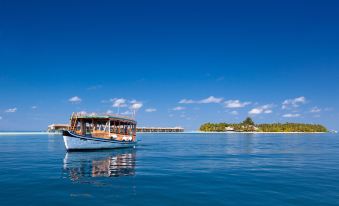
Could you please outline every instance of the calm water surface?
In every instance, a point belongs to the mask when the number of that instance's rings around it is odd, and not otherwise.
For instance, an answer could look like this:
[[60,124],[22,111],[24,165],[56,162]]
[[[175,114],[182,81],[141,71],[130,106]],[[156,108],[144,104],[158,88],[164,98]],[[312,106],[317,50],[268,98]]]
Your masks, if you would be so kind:
[[34,135],[18,136],[0,136],[0,205],[152,205],[296,205],[339,205],[339,135],[330,134],[294,135],[268,134],[139,134],[140,143],[136,149],[113,150],[92,152],[76,152],[66,153],[61,136]]

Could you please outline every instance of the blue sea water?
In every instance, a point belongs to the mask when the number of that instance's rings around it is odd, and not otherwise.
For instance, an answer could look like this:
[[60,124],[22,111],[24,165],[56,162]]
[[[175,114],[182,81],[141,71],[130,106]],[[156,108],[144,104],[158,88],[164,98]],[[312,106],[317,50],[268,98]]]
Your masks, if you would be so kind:
[[76,152],[66,153],[61,136],[35,135],[4,135],[0,137],[0,205],[147,205],[308,205],[339,205],[339,136],[334,134],[138,134],[140,141],[136,149],[111,150],[90,152]]

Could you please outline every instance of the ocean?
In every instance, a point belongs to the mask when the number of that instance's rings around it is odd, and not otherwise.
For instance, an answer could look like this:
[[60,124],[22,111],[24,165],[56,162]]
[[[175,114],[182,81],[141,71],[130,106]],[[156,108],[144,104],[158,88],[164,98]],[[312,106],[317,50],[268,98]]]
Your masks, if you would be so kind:
[[0,136],[0,205],[118,205],[271,205],[339,205],[339,134],[199,134],[189,133],[183,134],[138,134],[139,141],[137,149],[122,149],[86,152],[66,152],[61,135],[33,134],[22,135],[18,134],[11,135],[5,134]]

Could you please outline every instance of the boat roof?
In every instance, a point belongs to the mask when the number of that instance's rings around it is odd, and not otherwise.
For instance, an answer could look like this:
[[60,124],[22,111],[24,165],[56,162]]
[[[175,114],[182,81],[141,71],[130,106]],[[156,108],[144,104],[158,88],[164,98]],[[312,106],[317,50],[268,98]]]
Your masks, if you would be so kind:
[[77,113],[73,113],[72,118],[83,119],[92,119],[113,120],[117,120],[126,122],[130,122],[136,124],[136,123],[135,119],[131,117],[114,114],[98,114],[94,113],[90,114]]

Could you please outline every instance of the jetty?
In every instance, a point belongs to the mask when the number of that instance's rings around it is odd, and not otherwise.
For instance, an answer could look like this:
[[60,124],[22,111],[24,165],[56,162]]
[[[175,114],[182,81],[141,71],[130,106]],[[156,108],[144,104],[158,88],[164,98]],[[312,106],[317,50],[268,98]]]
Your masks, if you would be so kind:
[[184,128],[180,127],[137,127],[137,132],[148,133],[177,133],[184,132]]
[[47,132],[52,133],[58,133],[62,131],[63,130],[68,130],[70,126],[68,125],[70,124],[50,124],[52,125],[48,125],[48,127]]
[[[186,131],[181,127],[137,127],[136,130],[136,132],[141,133],[178,133]],[[64,130],[68,130],[70,128],[69,124],[50,124],[52,125],[48,125],[48,127],[47,132],[52,133],[60,133]]]

